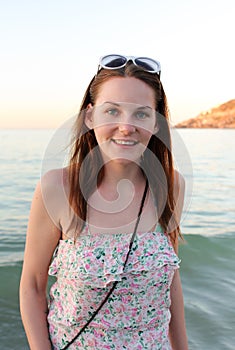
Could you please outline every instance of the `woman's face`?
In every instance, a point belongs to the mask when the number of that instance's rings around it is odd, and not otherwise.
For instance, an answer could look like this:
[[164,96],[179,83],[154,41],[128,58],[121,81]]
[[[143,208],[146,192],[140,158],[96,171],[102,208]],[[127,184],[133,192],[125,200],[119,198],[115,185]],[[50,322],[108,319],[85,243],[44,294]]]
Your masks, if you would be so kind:
[[100,89],[94,106],[89,106],[85,121],[87,126],[93,129],[100,149],[103,157],[105,161],[115,160],[120,162],[133,161],[138,163],[149,142],[152,135],[157,132],[155,105],[155,97],[153,89],[141,80],[133,77],[114,77],[103,83]]

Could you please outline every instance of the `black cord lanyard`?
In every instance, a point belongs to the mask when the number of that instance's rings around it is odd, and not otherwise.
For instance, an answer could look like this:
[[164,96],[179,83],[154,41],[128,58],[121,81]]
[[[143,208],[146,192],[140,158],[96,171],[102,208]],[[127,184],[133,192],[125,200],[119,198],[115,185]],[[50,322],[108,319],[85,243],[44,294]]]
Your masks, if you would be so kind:
[[[62,350],[66,350],[81,334],[87,327],[95,317],[100,310],[107,301],[113,292],[117,285],[118,281],[115,281],[112,286],[112,287],[108,293],[105,298],[87,322],[76,335],[66,346],[61,349]],[[130,254],[136,233],[137,229],[140,219],[143,208],[147,193],[148,187],[148,181],[146,180],[145,190],[144,191],[138,215],[133,234],[130,241],[129,248],[124,264],[123,270],[124,270]]]

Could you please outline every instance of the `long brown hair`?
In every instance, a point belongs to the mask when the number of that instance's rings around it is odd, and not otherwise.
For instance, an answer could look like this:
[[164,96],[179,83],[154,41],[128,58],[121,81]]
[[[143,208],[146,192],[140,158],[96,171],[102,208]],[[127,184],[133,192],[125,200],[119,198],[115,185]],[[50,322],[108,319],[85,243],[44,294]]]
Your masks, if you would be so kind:
[[[149,182],[149,185],[154,197],[159,219],[159,223],[165,232],[169,233],[173,244],[175,244],[176,237],[180,234],[179,226],[175,219],[174,182],[174,174],[173,161],[171,149],[171,140],[169,124],[169,114],[166,96],[158,74],[149,73],[129,62],[126,66],[120,69],[114,70],[101,69],[95,77],[91,81],[85,93],[75,125],[74,131],[74,140],[72,146],[69,167],[69,174],[70,192],[69,201],[79,220],[78,227],[81,230],[87,217],[87,200],[96,187],[100,184],[103,178],[104,172],[102,165],[103,160],[98,148],[96,138],[93,130],[89,130],[85,125],[84,121],[87,105],[95,103],[98,94],[103,83],[114,77],[134,77],[144,82],[152,88],[155,94],[155,102],[158,127],[159,129],[156,135],[152,135],[140,165],[143,172]],[[169,225],[174,228],[169,230]],[[159,172],[160,167],[162,171]]]

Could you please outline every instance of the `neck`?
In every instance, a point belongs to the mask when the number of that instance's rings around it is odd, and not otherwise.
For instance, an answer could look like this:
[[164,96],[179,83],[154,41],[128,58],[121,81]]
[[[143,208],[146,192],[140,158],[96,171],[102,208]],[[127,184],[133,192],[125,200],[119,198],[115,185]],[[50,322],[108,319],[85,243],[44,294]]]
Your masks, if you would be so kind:
[[107,213],[114,213],[121,212],[127,208],[134,203],[138,203],[142,197],[145,185],[145,179],[140,167],[135,163],[130,163],[122,165],[115,163],[110,162],[105,164],[104,169],[104,176],[98,188],[93,192],[88,201],[88,204],[93,208],[97,208],[97,210]]
[[142,182],[143,184],[144,177],[142,172],[141,169],[138,164],[134,163],[129,163],[124,165],[116,164],[111,163],[113,162],[109,162],[105,164],[104,169],[104,178],[102,182],[107,183],[105,184],[113,186],[112,185],[116,187],[119,182],[123,180],[127,180],[133,184],[131,185],[137,186],[141,185]]
[[133,199],[135,195],[142,193],[145,185],[145,179],[140,167],[136,163],[120,164],[109,162],[104,165],[104,176],[98,188],[98,192],[95,193],[109,201],[115,201],[119,198],[126,198],[128,201]]

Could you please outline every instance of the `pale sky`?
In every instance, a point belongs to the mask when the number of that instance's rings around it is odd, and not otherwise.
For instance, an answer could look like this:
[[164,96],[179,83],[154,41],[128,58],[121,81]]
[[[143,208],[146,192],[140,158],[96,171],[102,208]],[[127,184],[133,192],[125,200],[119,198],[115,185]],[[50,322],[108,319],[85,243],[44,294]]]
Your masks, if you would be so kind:
[[121,0],[117,1],[105,0],[39,0],[12,0],[6,1],[0,0],[0,30],[1,46],[0,65],[1,69],[0,84],[0,128],[56,128],[77,113],[82,97],[90,80],[96,72],[100,56],[112,53],[117,53],[136,56],[147,56],[160,60],[162,68],[162,81],[167,95],[173,123],[194,117],[202,111],[235,98],[235,47],[234,43],[235,25],[235,0],[229,0]]

